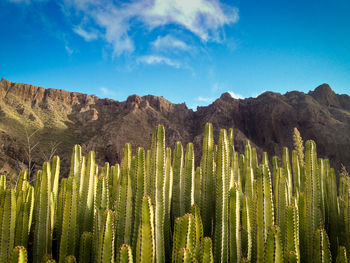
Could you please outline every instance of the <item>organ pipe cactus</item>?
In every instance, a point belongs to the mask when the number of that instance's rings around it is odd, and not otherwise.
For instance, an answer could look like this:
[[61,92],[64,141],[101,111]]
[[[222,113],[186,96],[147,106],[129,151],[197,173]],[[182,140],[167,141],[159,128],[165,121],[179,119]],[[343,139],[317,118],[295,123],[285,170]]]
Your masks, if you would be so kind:
[[[215,170],[214,161],[214,149],[213,128],[211,123],[207,123],[205,126],[205,130],[203,142],[201,164],[202,177],[201,184],[201,199],[200,208],[202,216],[203,221],[204,233],[205,236],[212,236],[212,222],[214,213],[215,203],[215,191],[214,168]],[[175,178],[174,183],[175,185]]]
[[66,186],[66,191],[62,223],[62,232],[60,241],[59,256],[59,262],[64,262],[65,258],[70,255],[75,255],[76,251],[76,247],[78,243],[78,237],[79,233],[78,230],[77,215],[78,193],[76,181],[74,177],[70,177],[67,181]]
[[101,169],[95,162],[94,151],[83,157],[80,146],[74,146],[69,176],[58,182],[60,171],[59,156],[54,157],[51,163],[46,162],[37,173],[34,187],[29,184],[25,170],[20,173],[15,191],[6,187],[6,176],[0,176],[0,262],[23,262],[24,248],[12,250],[14,246],[21,245],[28,248],[32,262],[76,262],[75,256],[81,262],[140,262],[262,262],[331,262],[347,262],[346,248],[350,248],[350,204],[350,179],[343,174],[337,176],[328,159],[317,159],[315,142],[311,141],[306,142],[304,159],[300,145],[292,153],[291,164],[289,158],[289,150],[284,147],[281,165],[277,157],[272,158],[272,169],[270,173],[268,156],[264,152],[260,164],[257,152],[247,140],[244,154],[235,153],[232,128],[228,133],[221,129],[218,144],[214,145],[212,125],[207,123],[204,136],[202,156],[200,166],[194,169],[194,149],[191,143],[187,144],[185,155],[180,142],[175,145],[172,160],[170,148],[165,148],[164,126],[158,125],[153,135],[151,150],[146,151],[139,147],[133,156],[130,143],[125,145],[121,165],[105,163]]
[[12,252],[11,261],[9,262],[14,263],[27,263],[28,257],[26,248],[22,246],[16,246],[13,250]]
[[32,186],[28,186],[28,188],[24,191],[19,191],[19,196],[17,200],[17,210],[18,212],[16,216],[15,239],[15,246],[22,246],[27,247],[28,243],[29,236],[31,228],[34,205],[34,189]]
[[151,200],[149,196],[144,196],[142,199],[141,212],[141,216],[139,225],[138,230],[138,234],[136,248],[136,262],[145,263],[151,263],[155,262],[155,255],[154,222],[154,215],[153,208]]
[[312,260],[312,248],[314,232],[322,225],[321,220],[321,213],[320,208],[321,204],[319,182],[317,168],[317,163],[316,146],[314,141],[310,140],[306,142],[305,149],[305,163],[306,183],[305,187],[306,213],[305,223],[306,223],[305,231],[306,239],[306,245],[308,260],[310,263]]
[[[119,254],[117,263],[133,263],[133,260],[131,247],[125,244],[124,244],[120,247],[119,252]],[[115,262],[113,261],[107,261],[110,262]]]
[[331,254],[329,248],[329,242],[328,237],[326,231],[322,228],[317,228],[315,232],[314,241],[312,262],[319,263],[325,263],[330,262],[332,261]]
[[173,183],[172,204],[172,208],[173,220],[178,217],[182,216],[181,213],[181,203],[183,203],[183,200],[182,200],[184,196],[182,192],[183,192],[181,181],[184,169],[183,168],[183,147],[180,141],[175,144],[175,148],[173,152]]
[[336,259],[336,263],[348,263],[347,254],[346,248],[343,246],[339,246],[338,251],[338,253]]
[[205,237],[202,242],[202,248],[201,257],[199,262],[206,263],[214,263],[214,260],[212,250],[212,242],[211,238],[207,237]]
[[181,253],[183,248],[187,248],[188,249],[192,252],[194,251],[196,244],[196,236],[195,217],[191,214],[185,214],[183,217],[177,218],[175,223],[173,243],[172,262],[175,263],[182,262],[182,257]]
[[93,236],[91,232],[84,232],[81,237],[80,239],[79,258],[79,262],[89,263],[92,262],[92,245],[93,241],[92,238]]
[[34,217],[35,219],[34,226],[33,261],[35,262],[39,262],[45,254],[51,253],[52,234],[51,215],[51,208],[50,204],[51,192],[51,172],[50,165],[47,161],[43,165],[42,172],[37,174],[37,181],[35,189],[35,204],[34,211],[35,213]]
[[64,263],[77,263],[77,261],[75,257],[76,256],[70,255],[66,257],[64,261]]
[[98,248],[97,257],[96,257],[94,262],[101,263],[113,263],[114,261],[114,250],[115,252],[114,243],[114,214],[112,210],[106,210],[104,216],[103,224],[101,229],[100,232],[100,236],[98,242]]
[[172,239],[171,234],[171,209],[173,180],[173,176],[171,164],[171,150],[168,146],[168,148],[166,148],[166,156],[165,167],[166,165],[165,174],[165,187],[164,192],[165,194],[164,199],[165,197],[164,208],[165,212],[164,219],[164,234],[165,252],[166,262],[169,262],[171,258],[171,243]]
[[228,150],[227,137],[226,130],[222,129],[220,132],[219,142],[217,154],[216,181],[216,191],[215,222],[214,245],[214,261],[224,263],[228,262],[228,207],[228,186],[229,188],[228,173],[229,164],[228,161]]
[[241,199],[239,190],[236,186],[232,188],[231,187],[229,199],[230,197],[229,204],[229,227],[230,249],[230,258],[229,262],[239,262],[241,257],[241,232],[240,225],[241,227],[240,216],[240,199]]
[[101,175],[96,183],[97,185],[95,195],[94,208],[94,212],[93,235],[93,241],[94,239],[93,250],[94,254],[93,255],[94,261],[97,261],[96,257],[98,254],[98,245],[100,241],[100,235],[103,224],[105,212],[109,207],[109,201],[108,182],[106,177],[102,176]]
[[138,238],[140,220],[142,213],[140,213],[142,205],[145,188],[145,154],[144,149],[140,147],[140,148],[137,149],[136,154],[135,165],[136,177],[135,198],[134,205],[135,209],[134,214],[133,238],[132,242],[133,246],[133,252],[136,253],[136,245]]
[[180,214],[182,215],[186,213],[190,212],[191,206],[194,202],[194,187],[195,183],[194,178],[195,180],[194,173],[194,154],[193,145],[192,143],[188,143],[186,148],[185,161],[183,176],[181,179],[181,187],[183,190],[182,195],[183,193],[183,202],[180,207]]
[[269,229],[265,246],[264,259],[263,263],[272,263],[277,262],[275,263],[283,262],[283,249],[281,239],[281,232],[279,226],[272,225]]
[[250,197],[245,195],[242,199],[243,199],[242,204],[242,217],[241,230],[242,228],[241,237],[241,256],[246,258],[249,262],[251,260],[252,256],[252,237],[253,239],[252,230],[252,212],[251,207],[252,203]]
[[285,226],[284,247],[284,251],[285,261],[288,262],[290,257],[289,252],[292,251],[294,252],[297,262],[300,262],[299,240],[299,218],[298,207],[292,204],[286,208],[285,217]]
[[16,208],[15,191],[12,189],[5,189],[4,192],[4,198],[5,199],[1,200],[0,213],[0,262],[7,262],[11,259],[12,249],[14,245],[14,236],[15,232],[14,232],[16,221]]
[[127,244],[131,244],[132,232],[132,226],[133,204],[132,185],[130,173],[128,167],[122,168],[122,172],[120,180],[119,191],[119,196],[116,202],[115,211],[116,211],[115,215],[116,219],[115,218],[116,232],[116,248],[119,248],[123,243]]
[[85,171],[85,173],[81,173],[80,184],[79,189],[79,208],[78,213],[80,225],[79,223],[79,231],[81,235],[84,231],[92,232],[93,220],[94,209],[94,205],[95,183],[97,175],[96,176],[95,153],[91,151],[88,156],[87,165]]
[[165,208],[164,203],[165,195],[164,191],[165,183],[165,133],[163,125],[158,125],[154,132],[152,143],[151,152],[150,175],[153,179],[153,183],[155,208],[155,232],[156,254],[156,263],[163,263],[165,260],[165,250],[164,247],[168,246],[164,244],[164,226]]

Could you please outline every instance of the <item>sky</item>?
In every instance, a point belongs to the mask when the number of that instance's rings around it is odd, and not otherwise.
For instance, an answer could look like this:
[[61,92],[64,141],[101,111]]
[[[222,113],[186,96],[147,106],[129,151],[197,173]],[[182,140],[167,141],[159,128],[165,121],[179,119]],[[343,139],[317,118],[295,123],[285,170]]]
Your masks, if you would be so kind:
[[282,93],[294,90],[307,92],[326,82],[335,92],[350,95],[350,1],[346,0],[189,0],[66,0],[59,1],[47,0],[0,0],[0,76],[14,82],[26,83],[44,87],[85,93],[122,101],[132,94],[162,96],[174,103],[183,103],[195,110],[197,106],[208,105],[226,91],[236,98],[255,97],[267,90]]

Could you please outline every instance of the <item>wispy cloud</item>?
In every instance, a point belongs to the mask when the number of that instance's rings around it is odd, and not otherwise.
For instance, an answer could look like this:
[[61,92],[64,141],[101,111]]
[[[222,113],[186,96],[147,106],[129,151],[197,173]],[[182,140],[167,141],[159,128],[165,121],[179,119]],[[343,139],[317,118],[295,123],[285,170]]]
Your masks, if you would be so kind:
[[99,88],[100,94],[105,97],[114,98],[115,98],[117,94],[114,91],[102,86],[102,87]]
[[98,38],[98,34],[95,32],[89,31],[91,32],[87,31],[80,26],[75,26],[74,28],[73,26],[73,31],[77,34],[85,39],[86,41],[90,41],[95,40]]
[[228,92],[231,96],[232,98],[239,99],[245,99],[243,98],[245,97],[240,94],[236,93],[232,91],[228,91]]
[[142,63],[151,65],[162,64],[170,66],[176,68],[180,68],[181,64],[179,62],[166,57],[154,55],[148,55],[146,56],[142,56],[138,58],[138,63]]
[[[135,43],[130,33],[134,26],[141,23],[150,31],[157,28],[172,24],[178,26],[185,31],[190,32],[205,42],[210,41],[221,41],[224,26],[234,23],[238,20],[238,10],[234,7],[223,4],[218,0],[194,0],[190,1],[178,0],[157,0],[151,1],[135,0],[117,4],[116,1],[108,0],[102,0],[98,1],[90,0],[65,0],[65,8],[74,10],[70,14],[76,14],[86,20],[90,20],[91,25],[94,25],[96,30],[99,30],[100,36],[108,43],[112,46],[114,55],[118,56],[124,53],[132,53],[135,49]],[[81,30],[75,30],[76,33],[81,35],[85,38]],[[166,43],[167,39],[159,40],[160,45]],[[176,43],[178,48],[186,46],[178,42]]]
[[189,50],[191,47],[183,41],[169,34],[165,36],[158,36],[156,40],[155,41],[151,43],[154,48],[161,50],[173,49],[173,48],[185,51]]
[[200,102],[210,103],[214,101],[215,99],[216,98],[202,97],[200,96],[195,99]]

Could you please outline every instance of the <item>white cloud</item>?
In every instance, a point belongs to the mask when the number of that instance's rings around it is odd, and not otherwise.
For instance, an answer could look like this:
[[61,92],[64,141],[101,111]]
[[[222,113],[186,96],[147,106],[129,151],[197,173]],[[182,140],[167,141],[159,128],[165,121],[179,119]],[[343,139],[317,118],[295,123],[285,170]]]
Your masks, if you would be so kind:
[[179,68],[180,68],[180,63],[176,61],[166,57],[154,55],[146,55],[148,56],[143,56],[139,57],[138,62],[138,63],[142,63],[151,65],[160,64],[164,64],[172,67]]
[[91,32],[89,32],[85,30],[80,26],[75,26],[74,28],[73,26],[73,31],[77,34],[82,37],[87,41],[90,41],[95,40],[99,37],[98,36],[96,32],[89,31]]
[[[220,0],[157,0],[151,1],[139,0],[135,0],[117,4],[118,1],[108,0],[65,0],[65,8],[73,10],[72,14],[77,14],[87,20],[96,25],[96,28],[104,39],[107,42],[113,47],[113,54],[118,56],[124,53],[132,53],[135,49],[135,45],[130,33],[132,29],[133,25],[141,23],[149,30],[171,24],[179,25],[182,30],[188,31],[198,37],[203,41],[214,41],[218,42],[221,40],[224,26],[234,23],[238,20],[238,12],[236,8],[220,3]],[[182,45],[177,42],[178,48]]]
[[100,91],[102,96],[108,97],[112,98],[116,96],[116,93],[114,91],[102,86],[102,87],[99,88]]
[[228,92],[231,96],[232,98],[239,99],[244,99],[244,96],[241,95],[231,91],[228,91]]
[[202,97],[200,96],[196,98],[196,100],[201,102],[210,103],[214,101],[215,99],[214,98]]
[[169,34],[163,37],[159,36],[158,36],[156,40],[155,41],[151,43],[154,48],[162,50],[175,48],[176,49],[183,50],[185,51],[190,49],[190,46],[188,45],[183,41]]
[[72,55],[74,51],[73,52],[73,48],[72,50],[66,43],[65,45],[65,49],[68,54],[68,55]]

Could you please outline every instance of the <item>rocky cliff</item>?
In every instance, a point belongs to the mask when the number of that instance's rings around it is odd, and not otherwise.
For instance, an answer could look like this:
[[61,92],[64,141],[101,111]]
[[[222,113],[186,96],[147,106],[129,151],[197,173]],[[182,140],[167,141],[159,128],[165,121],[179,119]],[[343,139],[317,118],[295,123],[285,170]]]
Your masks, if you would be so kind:
[[16,169],[23,168],[27,160],[26,151],[28,147],[28,135],[34,134],[30,138],[30,145],[38,144],[33,151],[34,162],[40,164],[50,153],[53,142],[58,143],[57,153],[61,155],[64,164],[68,165],[72,146],[77,143],[83,145],[84,151],[95,150],[100,165],[107,161],[113,163],[120,161],[123,145],[130,141],[134,150],[138,146],[150,147],[153,128],[160,123],[165,125],[168,146],[173,147],[174,143],[179,140],[184,144],[191,141],[195,142],[195,150],[199,156],[205,122],[212,122],[217,136],[219,128],[234,128],[236,149],[242,150],[245,140],[249,139],[259,152],[266,151],[271,155],[280,155],[282,146],[292,147],[292,133],[294,126],[299,129],[304,140],[311,139],[316,140],[320,157],[328,157],[338,171],[342,163],[350,169],[350,96],[335,94],[327,84],[323,84],[307,94],[295,91],[284,94],[265,92],[258,97],[238,100],[231,97],[229,93],[225,93],[209,106],[199,108],[195,111],[188,109],[185,104],[174,104],[163,98],[149,95],[141,97],[133,95],[123,102],[99,98],[95,96],[61,90],[47,89],[26,84],[16,83],[3,79],[0,83],[0,162],[8,164]]

